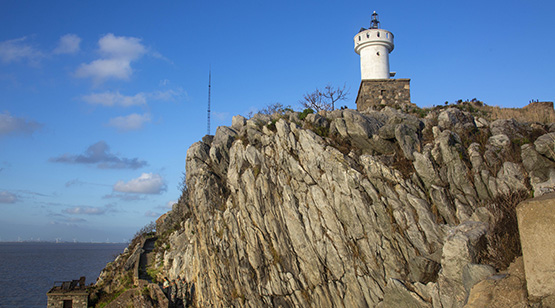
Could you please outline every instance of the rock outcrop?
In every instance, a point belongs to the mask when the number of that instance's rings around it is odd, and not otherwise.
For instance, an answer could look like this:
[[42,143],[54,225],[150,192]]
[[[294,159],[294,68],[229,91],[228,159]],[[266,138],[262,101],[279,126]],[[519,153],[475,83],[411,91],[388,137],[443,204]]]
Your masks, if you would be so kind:
[[[194,302],[199,307],[463,307],[467,302],[469,293],[483,281],[509,265],[506,261],[495,259],[500,255],[511,256],[509,261],[519,254],[518,235],[503,229],[506,215],[514,215],[514,207],[523,197],[552,191],[555,172],[554,140],[548,126],[537,124],[533,127],[511,120],[487,121],[455,108],[446,109],[421,118],[387,107],[383,110],[361,113],[351,110],[339,110],[310,115],[301,121],[295,112],[271,115],[258,115],[250,119],[234,117],[232,127],[219,127],[214,135],[192,145],[187,152],[185,195],[164,220],[175,222],[176,212],[182,218],[177,228],[158,226],[164,230],[170,230],[156,257],[162,273],[171,279],[181,276],[195,285]],[[516,238],[516,251],[506,252],[502,249]]]

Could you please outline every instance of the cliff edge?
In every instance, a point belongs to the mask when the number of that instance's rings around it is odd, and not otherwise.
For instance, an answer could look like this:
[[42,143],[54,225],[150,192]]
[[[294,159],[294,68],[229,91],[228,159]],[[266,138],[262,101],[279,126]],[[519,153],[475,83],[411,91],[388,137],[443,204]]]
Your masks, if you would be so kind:
[[[521,200],[555,191],[555,125],[504,120],[489,121],[470,112],[452,107],[431,111],[423,118],[387,107],[381,110],[362,113],[349,109],[316,113],[284,111],[269,115],[258,114],[248,120],[240,116],[234,117],[231,127],[219,127],[214,136],[207,136],[189,148],[186,160],[186,184],[179,202],[157,224],[156,258],[151,266],[157,277],[183,278],[193,286],[192,303],[199,307],[464,307],[473,286],[486,278],[502,274],[499,280],[520,277],[509,273],[509,266],[521,253],[515,210]],[[523,277],[516,284],[522,303],[528,305]]]

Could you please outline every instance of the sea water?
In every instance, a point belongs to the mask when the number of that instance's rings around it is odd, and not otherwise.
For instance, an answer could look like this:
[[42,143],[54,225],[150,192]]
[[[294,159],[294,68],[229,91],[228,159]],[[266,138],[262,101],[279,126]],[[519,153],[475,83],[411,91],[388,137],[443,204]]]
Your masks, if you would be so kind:
[[123,251],[127,244],[89,243],[34,243],[25,242],[21,243],[0,243],[0,307],[5,308],[19,307],[24,308],[46,308],[47,300],[46,294],[56,281],[64,281],[77,280],[82,276],[86,276],[86,284],[94,283],[107,263],[113,261],[116,256]]

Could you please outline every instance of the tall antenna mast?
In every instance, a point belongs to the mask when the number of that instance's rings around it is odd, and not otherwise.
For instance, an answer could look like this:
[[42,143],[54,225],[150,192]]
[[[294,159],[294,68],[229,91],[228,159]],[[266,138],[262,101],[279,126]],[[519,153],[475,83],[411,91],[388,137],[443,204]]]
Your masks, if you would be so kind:
[[210,66],[209,72],[209,76],[208,95],[208,100],[207,119],[207,135],[210,135],[210,114],[211,113],[210,108],[211,90],[211,68]]

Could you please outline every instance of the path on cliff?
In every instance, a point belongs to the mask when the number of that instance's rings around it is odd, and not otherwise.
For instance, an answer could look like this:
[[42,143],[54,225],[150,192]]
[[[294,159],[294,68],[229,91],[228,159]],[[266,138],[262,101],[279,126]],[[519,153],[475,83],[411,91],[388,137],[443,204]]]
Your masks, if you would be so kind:
[[153,238],[146,239],[146,240],[143,247],[143,251],[140,256],[139,263],[139,279],[143,279],[149,281],[147,282],[152,282],[152,278],[147,272],[147,268],[149,264],[153,261],[154,255],[152,251],[154,250],[154,245],[157,238],[153,236]]

